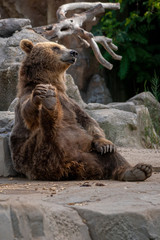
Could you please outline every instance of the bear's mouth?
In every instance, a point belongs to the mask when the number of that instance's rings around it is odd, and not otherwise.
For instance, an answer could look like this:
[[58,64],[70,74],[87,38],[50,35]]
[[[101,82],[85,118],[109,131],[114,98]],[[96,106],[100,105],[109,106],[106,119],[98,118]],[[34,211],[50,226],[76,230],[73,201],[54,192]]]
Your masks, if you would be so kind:
[[67,59],[60,59],[64,62],[70,64],[74,64],[76,62],[76,58],[69,58]]

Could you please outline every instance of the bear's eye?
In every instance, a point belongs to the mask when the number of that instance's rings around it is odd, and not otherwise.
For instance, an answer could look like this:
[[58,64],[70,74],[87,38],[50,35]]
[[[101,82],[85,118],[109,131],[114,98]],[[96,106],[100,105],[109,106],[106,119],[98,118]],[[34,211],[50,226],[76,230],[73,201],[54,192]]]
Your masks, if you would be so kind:
[[60,49],[60,48],[56,46],[57,47],[53,47],[52,50],[57,51],[61,50]]

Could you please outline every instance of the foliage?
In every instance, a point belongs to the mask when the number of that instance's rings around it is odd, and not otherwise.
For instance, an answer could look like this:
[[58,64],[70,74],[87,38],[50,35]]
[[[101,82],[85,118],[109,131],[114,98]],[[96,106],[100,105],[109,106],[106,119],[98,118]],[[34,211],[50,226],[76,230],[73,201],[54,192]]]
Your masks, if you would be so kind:
[[[151,80],[151,90],[156,99],[159,100],[160,98],[160,81],[156,74],[157,73],[154,73],[154,77]],[[160,118],[158,113],[157,115],[157,111],[159,108],[158,103],[157,101],[157,106],[153,106],[152,109],[152,120],[154,127],[155,130],[158,135],[160,136]],[[151,139],[155,140],[154,138]],[[155,141],[151,141],[154,142],[155,144]],[[159,144],[160,146],[160,143]]]
[[155,72],[153,79],[152,77],[151,82],[151,89],[153,94],[158,101],[160,98],[160,81]]
[[[134,86],[134,90],[135,92],[144,90],[144,84],[146,84],[150,91],[154,94],[154,90],[150,87],[154,84],[150,81],[152,80],[155,71],[158,77],[160,70],[160,39],[159,35],[160,19],[160,0],[152,1],[154,0],[147,0],[143,1],[139,0],[119,0],[121,7],[120,11],[107,11],[100,21],[100,22],[97,26],[93,28],[94,35],[105,35],[113,39],[113,41],[119,48],[118,54],[122,55],[122,59],[120,63],[115,63],[118,64],[118,74],[117,78],[125,82],[130,82],[131,86]],[[104,57],[110,61],[115,61],[102,49],[101,49]],[[157,96],[159,100],[160,100],[160,96]],[[159,78],[157,77],[157,78],[159,82]]]

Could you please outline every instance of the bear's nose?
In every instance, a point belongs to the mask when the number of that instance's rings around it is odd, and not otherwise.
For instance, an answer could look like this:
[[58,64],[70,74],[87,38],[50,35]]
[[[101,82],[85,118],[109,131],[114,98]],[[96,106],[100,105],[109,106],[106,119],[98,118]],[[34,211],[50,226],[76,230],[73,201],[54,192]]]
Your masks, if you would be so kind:
[[78,56],[78,52],[74,50],[71,50],[70,53],[71,56],[77,58]]

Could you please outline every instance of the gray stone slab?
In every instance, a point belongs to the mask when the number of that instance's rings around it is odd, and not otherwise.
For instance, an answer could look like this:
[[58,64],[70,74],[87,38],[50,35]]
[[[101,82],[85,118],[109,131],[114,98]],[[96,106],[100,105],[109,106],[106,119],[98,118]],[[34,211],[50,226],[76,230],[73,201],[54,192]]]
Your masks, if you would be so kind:
[[0,111],[0,175],[1,177],[16,176],[17,174],[14,170],[12,164],[11,155],[9,145],[9,138],[12,127],[14,123],[14,112],[6,111]]
[[9,136],[0,136],[0,177],[16,176],[17,174],[15,170],[13,168],[11,157],[11,155],[9,147]]

